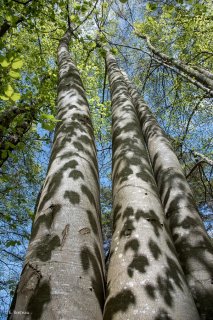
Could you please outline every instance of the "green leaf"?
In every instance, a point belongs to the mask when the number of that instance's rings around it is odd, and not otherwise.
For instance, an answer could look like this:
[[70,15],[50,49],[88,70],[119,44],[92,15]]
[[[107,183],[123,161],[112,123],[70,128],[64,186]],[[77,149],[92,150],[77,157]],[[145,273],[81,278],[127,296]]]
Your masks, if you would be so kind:
[[23,65],[23,60],[22,60],[18,58],[14,60],[12,64],[12,68],[15,69],[20,69]]
[[87,5],[83,5],[81,8],[81,12],[84,13],[87,11],[88,7]]
[[5,59],[0,62],[0,63],[2,67],[8,67],[10,63],[11,62],[9,62]]
[[0,99],[4,100],[5,101],[9,100],[9,98],[3,95],[0,95]]
[[11,216],[8,214],[7,213],[4,217],[6,221],[9,221],[7,222],[11,221]]
[[73,7],[74,9],[79,10],[81,7],[81,5],[76,2],[73,4]]
[[12,22],[13,20],[13,16],[7,15],[5,16],[7,17],[5,17],[8,22]]
[[126,0],[118,0],[122,3],[126,3],[128,1]]
[[13,101],[16,101],[20,99],[21,95],[20,93],[15,93],[9,98]]
[[75,22],[74,23],[78,21],[78,16],[72,14],[70,17],[71,22]]
[[55,118],[53,115],[42,113],[41,116],[42,119],[45,119],[54,120]]
[[4,92],[7,97],[11,97],[13,95],[14,91],[12,87],[10,86],[12,85],[7,85],[7,87],[4,91]]
[[49,131],[53,131],[55,127],[55,124],[53,123],[42,123],[42,128]]
[[13,78],[17,79],[20,78],[20,73],[16,71],[12,70],[10,70],[9,75]]
[[3,150],[1,153],[1,157],[2,159],[6,159],[8,155],[8,154],[7,150]]
[[62,121],[57,119],[54,117],[54,115],[43,113],[41,115],[41,119],[50,120],[54,122],[57,122]]
[[119,54],[118,53],[118,50],[115,48],[113,48],[110,50],[112,54],[113,53],[115,55]]
[[148,11],[152,11],[156,9],[157,8],[157,4],[155,3],[148,3],[146,4],[146,8]]
[[18,240],[10,240],[6,242],[6,247],[9,247],[17,245],[21,245],[21,242]]

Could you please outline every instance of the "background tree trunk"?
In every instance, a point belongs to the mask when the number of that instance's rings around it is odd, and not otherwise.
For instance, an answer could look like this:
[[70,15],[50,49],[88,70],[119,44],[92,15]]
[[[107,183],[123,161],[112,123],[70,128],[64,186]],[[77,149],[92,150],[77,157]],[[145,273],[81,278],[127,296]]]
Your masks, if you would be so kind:
[[141,35],[137,33],[137,35],[141,38],[146,40],[147,45],[150,50],[156,57],[160,58],[161,61],[165,66],[170,65],[175,67],[184,74],[189,77],[187,79],[208,93],[213,97],[213,74],[209,72],[209,71],[202,68],[187,65],[182,62],[170,57],[165,54],[161,52],[152,45],[150,40],[148,36],[144,35]]
[[166,136],[148,107],[141,98],[128,79],[125,73],[123,73],[125,81],[127,85],[134,104],[137,109],[143,134],[148,148],[154,172],[161,198],[173,237],[173,241],[178,254],[178,257],[183,269],[193,296],[202,319],[212,319],[213,315],[212,307],[213,295],[212,277],[213,263],[213,254],[212,244],[206,232],[202,221],[197,210],[190,188],[182,171],[181,166]]
[[[47,175],[41,195],[33,226],[31,239],[22,274],[11,309],[9,319],[88,319],[102,319],[102,309],[104,301],[104,264],[102,248],[102,239],[100,223],[99,200],[99,185],[96,155],[93,132],[88,105],[82,83],[77,69],[70,57],[68,47],[72,31],[68,30],[60,41],[58,52],[59,74],[58,99],[58,122]],[[24,312],[21,316],[18,312]]]
[[106,58],[111,90],[112,102],[113,142],[113,202],[114,226],[107,282],[107,297],[104,314],[104,320],[170,319],[199,319],[196,308],[185,281],[183,272],[177,260],[175,250],[172,243],[161,204],[146,148],[135,109],[129,98],[127,87],[112,55],[108,53]]

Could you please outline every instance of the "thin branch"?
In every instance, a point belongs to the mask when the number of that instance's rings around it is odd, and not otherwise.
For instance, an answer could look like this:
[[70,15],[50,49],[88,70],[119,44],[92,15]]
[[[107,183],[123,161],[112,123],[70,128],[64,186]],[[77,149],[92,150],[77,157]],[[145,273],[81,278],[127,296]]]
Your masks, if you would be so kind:
[[24,5],[26,5],[32,1],[34,0],[29,0],[25,2],[24,2],[17,0],[11,0],[14,2]]
[[105,61],[105,68],[104,79],[103,88],[102,99],[101,103],[103,104],[105,99],[105,90],[106,84],[107,72],[106,59]]
[[197,103],[193,109],[192,112],[189,117],[188,120],[186,127],[185,132],[182,138],[181,139],[180,143],[181,145],[184,141],[187,135],[189,128],[189,126],[193,116],[194,116],[195,112],[197,111],[199,106],[201,102],[204,98],[203,96]]
[[213,160],[210,159],[204,155],[200,153],[193,150],[190,150],[192,154],[196,157],[198,156],[199,157],[204,161],[210,165],[213,166]]
[[96,0],[96,1],[93,7],[90,12],[89,12],[85,18],[86,19],[83,19],[79,25],[75,28],[74,28],[73,32],[77,30],[89,17],[93,12],[95,9],[97,5],[98,1],[99,0]]
[[197,167],[201,165],[204,161],[202,160],[198,162],[192,167],[192,168],[188,174],[186,175],[186,179],[188,179],[190,175],[194,172]]
[[69,2],[67,1],[66,9],[67,11],[67,19],[68,27],[70,30],[71,26],[70,16],[69,9]]

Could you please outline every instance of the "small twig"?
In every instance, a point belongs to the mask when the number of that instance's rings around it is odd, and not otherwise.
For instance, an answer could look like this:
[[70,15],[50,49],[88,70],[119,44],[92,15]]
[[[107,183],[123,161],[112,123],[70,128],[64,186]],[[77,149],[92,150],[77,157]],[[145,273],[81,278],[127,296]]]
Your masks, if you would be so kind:
[[201,165],[204,161],[202,160],[198,162],[192,167],[192,168],[188,174],[186,175],[186,179],[188,179],[190,175],[194,172],[197,167]]

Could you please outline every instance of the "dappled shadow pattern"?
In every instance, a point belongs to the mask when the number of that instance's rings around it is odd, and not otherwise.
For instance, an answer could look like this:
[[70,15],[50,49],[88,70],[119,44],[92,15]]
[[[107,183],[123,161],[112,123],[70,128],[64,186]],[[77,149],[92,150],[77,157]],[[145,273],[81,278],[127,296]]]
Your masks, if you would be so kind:
[[65,191],[64,196],[65,199],[68,198],[70,202],[74,205],[79,204],[80,200],[80,197],[78,193],[74,191]]
[[158,313],[158,315],[153,319],[156,320],[177,320],[173,318],[172,315],[169,315],[166,310],[165,311],[162,307]]
[[[56,248],[60,247],[61,243],[60,237],[58,235],[54,235],[53,233],[51,234],[47,234],[41,238],[38,244],[36,244],[35,257],[39,259],[44,262],[50,260],[52,253]],[[34,254],[33,252],[32,255],[30,257],[32,260]]]
[[197,307],[201,315],[206,319],[213,318],[212,304],[213,298],[213,287],[211,283],[213,264],[213,247],[206,233],[195,204],[192,193],[184,175],[180,164],[166,135],[160,127],[152,113],[124,74],[126,83],[134,104],[138,112],[142,131],[149,151],[155,177],[161,198],[177,252],[179,260],[181,264],[187,279]]
[[109,319],[107,320],[113,319],[113,316],[117,313],[121,311],[124,313],[128,308],[131,305],[135,305],[136,301],[136,299],[134,295],[130,289],[124,289],[115,296],[111,297],[106,303],[105,311],[104,315],[104,319]]
[[24,268],[21,277],[21,279],[18,285],[11,307],[10,312],[9,310],[8,320],[15,318],[16,319],[23,319],[23,314],[19,311],[25,312],[28,318],[34,320],[40,320],[43,314],[44,307],[46,307],[51,300],[51,289],[49,280],[42,275],[41,272],[36,265],[28,264]]
[[100,263],[100,262],[102,258],[102,252],[100,252],[100,248],[94,242],[94,249],[95,247],[94,254],[86,245],[82,248],[80,253],[81,263],[84,273],[89,274],[90,276],[91,285],[87,288],[91,293],[94,291],[95,294],[100,306],[101,310],[103,310],[104,304],[104,299],[103,292],[105,292],[105,279],[103,278],[104,272],[103,267]]
[[34,222],[32,226],[31,241],[36,237],[38,232],[40,228],[47,230],[47,231],[51,230],[51,227],[54,220],[54,218],[57,214],[61,207],[61,205],[57,204],[58,205],[51,204],[47,209],[43,211],[43,214],[39,215],[35,221],[34,219]]
[[[195,307],[187,288],[182,271],[177,259],[175,250],[172,246],[165,216],[162,207],[157,186],[153,174],[147,149],[141,131],[137,113],[128,93],[127,88],[112,56],[108,55],[107,60],[112,96],[113,167],[112,177],[113,181],[113,235],[110,253],[110,259],[107,283],[107,298],[105,306],[104,320],[115,320],[123,318],[132,320],[155,317],[170,315],[175,318],[183,318],[188,310],[185,306],[185,300],[192,309],[191,313],[194,319],[198,319]],[[121,302],[123,291],[127,296],[126,303]],[[161,309],[165,310],[165,315]]]
[[40,320],[43,313],[43,309],[51,300],[51,290],[50,285],[48,280],[41,280],[38,287],[33,294],[30,299],[27,307],[27,311],[30,313],[31,317],[32,320]]
[[[41,318],[43,305],[47,306],[46,312],[52,313],[47,301],[51,301],[58,309],[75,310],[76,314],[72,314],[73,318],[78,318],[80,310],[74,308],[75,301],[73,291],[84,299],[87,294],[76,281],[80,272],[84,272],[85,283],[91,281],[94,288],[91,292],[89,305],[91,312],[101,313],[100,304],[103,308],[104,290],[104,265],[103,261],[99,205],[99,183],[96,154],[93,130],[88,104],[81,79],[79,73],[70,56],[65,35],[60,44],[58,57],[59,63],[58,108],[58,121],[56,127],[52,150],[46,179],[42,190],[32,231],[32,235],[27,255],[26,261],[35,264],[44,274],[48,274],[50,279],[48,284],[42,280],[30,300],[28,307],[36,319]],[[87,273],[81,266],[80,251],[86,241],[88,248],[89,263],[94,273]],[[16,308],[25,311],[27,306],[16,304]],[[51,290],[53,285],[57,287],[54,294]],[[89,317],[86,309],[84,316]],[[54,279],[58,279],[55,284]]]
[[128,275],[131,277],[133,277],[134,269],[139,271],[140,273],[144,273],[146,272],[146,268],[149,264],[147,257],[144,255],[134,255],[132,261],[129,265],[127,271]]

